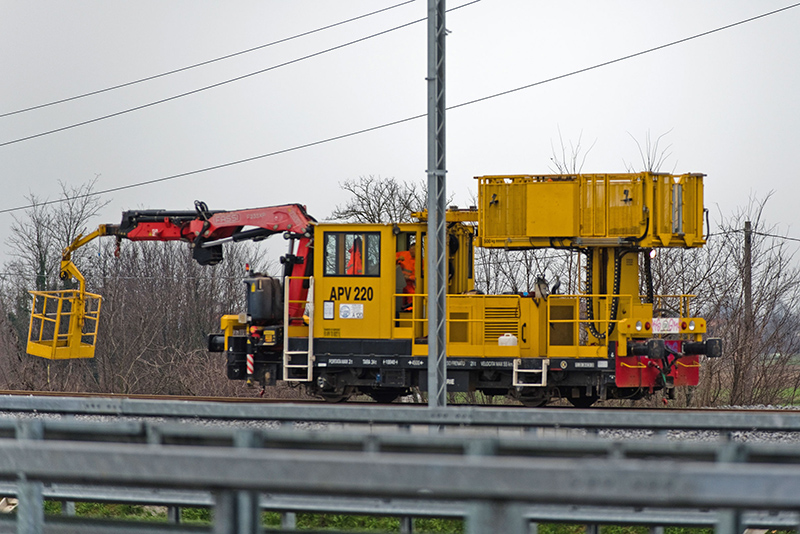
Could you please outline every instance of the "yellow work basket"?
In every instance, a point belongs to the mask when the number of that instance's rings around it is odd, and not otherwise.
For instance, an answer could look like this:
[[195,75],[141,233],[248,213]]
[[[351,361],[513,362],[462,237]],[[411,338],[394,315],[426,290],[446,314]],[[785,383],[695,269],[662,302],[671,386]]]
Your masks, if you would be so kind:
[[60,290],[58,291],[31,291],[33,299],[27,346],[27,352],[32,355],[54,360],[82,358],[90,358],[94,356],[101,300],[101,295],[84,293],[82,298],[80,290]]

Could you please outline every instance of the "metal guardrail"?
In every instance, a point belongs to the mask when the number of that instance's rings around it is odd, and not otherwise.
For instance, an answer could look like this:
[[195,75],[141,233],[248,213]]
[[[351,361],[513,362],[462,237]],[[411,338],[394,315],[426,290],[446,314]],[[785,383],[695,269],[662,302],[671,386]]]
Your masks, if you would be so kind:
[[[369,515],[407,517],[434,517],[465,518],[470,508],[464,503],[446,501],[373,498],[357,498],[305,495],[301,496],[265,494],[260,496],[260,508],[266,511],[296,513],[308,512],[353,515]],[[663,525],[714,528],[719,516],[712,510],[681,510],[678,515],[673,509],[646,507],[608,507],[565,505],[532,505],[525,506],[523,514],[526,519],[532,522],[659,526]],[[43,486],[43,496],[45,500],[76,502],[117,503],[171,507],[213,507],[214,501],[211,491],[201,491],[66,485],[57,483]],[[800,524],[800,512],[763,512],[747,511],[742,514],[741,524],[747,528],[796,529]],[[16,483],[0,483],[0,495],[17,496]]]
[[6,438],[7,442],[54,442],[72,444],[79,443],[141,444],[205,448],[218,447],[250,447],[256,449],[383,453],[546,458],[673,460],[684,462],[735,462],[744,461],[763,464],[800,463],[800,448],[774,443],[745,443],[725,440],[695,441],[658,439],[622,440],[601,439],[588,435],[581,438],[550,438],[526,434],[521,437],[509,437],[481,434],[436,434],[408,432],[362,432],[349,429],[345,432],[332,430],[299,430],[287,428],[256,428],[228,426],[207,426],[139,421],[87,422],[74,420],[18,419],[0,419],[0,438]]
[[612,460],[499,456],[414,454],[336,451],[167,446],[127,444],[20,441],[0,443],[0,478],[18,478],[21,517],[35,525],[43,492],[37,483],[53,482],[195,489],[213,488],[215,521],[231,526],[231,532],[258,532],[259,491],[291,494],[322,493],[333,495],[475,502],[467,516],[471,532],[526,532],[525,503],[534,503],[681,508],[736,509],[735,525],[725,531],[738,532],[743,509],[788,510],[800,509],[800,467],[796,465],[738,464],[652,460]]
[[347,405],[247,404],[215,402],[157,401],[117,398],[27,397],[0,395],[0,411],[81,415],[109,415],[127,417],[149,417],[197,420],[215,419],[228,420],[271,421],[283,423],[310,422],[396,426],[427,425],[450,427],[482,427],[614,429],[643,430],[658,432],[673,430],[687,430],[729,432],[761,431],[770,432],[800,432],[800,411],[791,410],[749,411],[692,410],[682,411],[624,409],[598,409],[582,410],[567,408],[526,409],[495,407],[464,407],[454,406],[433,410],[423,406],[358,404]]
[[[615,441],[594,438],[547,440],[530,435],[520,438],[402,433],[379,434],[350,431],[346,433],[199,426],[136,421],[105,423],[32,419],[0,421],[0,470],[0,480],[16,483],[20,504],[17,524],[0,522],[0,532],[15,527],[17,532],[134,532],[136,525],[110,525],[63,519],[44,521],[42,501],[52,488],[82,488],[92,493],[108,488],[108,498],[113,500],[114,488],[136,488],[210,496],[214,512],[213,532],[260,532],[258,519],[261,508],[306,509],[342,511],[347,505],[358,511],[377,499],[397,504],[396,512],[422,514],[426,510],[467,517],[467,532],[525,533],[531,520],[615,521],[632,506],[652,511],[650,519],[663,524],[710,523],[713,516],[718,533],[740,532],[745,521],[778,527],[798,519],[788,511],[800,509],[800,449],[782,444],[721,442]],[[146,524],[146,532],[210,531],[203,528]]]

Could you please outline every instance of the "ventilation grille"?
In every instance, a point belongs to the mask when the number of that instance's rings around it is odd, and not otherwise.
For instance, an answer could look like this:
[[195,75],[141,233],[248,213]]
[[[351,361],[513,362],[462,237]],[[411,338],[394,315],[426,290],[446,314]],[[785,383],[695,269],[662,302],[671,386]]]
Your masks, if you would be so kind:
[[520,316],[519,307],[489,307],[485,308],[484,317],[485,322],[484,327],[484,343],[489,344],[496,344],[499,337],[504,334],[509,333],[519,337],[519,320]]

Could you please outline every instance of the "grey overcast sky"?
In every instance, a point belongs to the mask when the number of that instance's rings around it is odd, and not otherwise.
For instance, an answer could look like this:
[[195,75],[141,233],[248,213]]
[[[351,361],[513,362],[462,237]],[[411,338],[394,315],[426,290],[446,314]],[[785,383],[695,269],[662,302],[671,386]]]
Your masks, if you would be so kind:
[[[661,170],[706,173],[706,203],[714,219],[774,190],[767,219],[789,235],[800,237],[797,210],[800,126],[800,7],[707,36],[602,68],[450,111],[447,116],[448,189],[463,206],[475,189],[474,175],[552,172],[551,147],[581,140],[588,152],[582,172],[622,172],[643,167],[635,140],[666,134],[660,144],[672,154]],[[74,187],[99,175],[98,189],[114,188],[269,153],[426,113],[426,24],[419,24],[213,89],[106,120],[22,142],[0,146],[0,210],[25,205],[28,194],[52,200],[59,195],[59,180]],[[284,38],[395,4],[401,0],[245,0],[212,1],[0,0],[0,114],[168,71]],[[793,4],[792,0],[627,0],[587,1],[482,0],[447,15],[447,104],[453,105],[575,71]],[[194,199],[205,200],[211,209],[235,209],[299,201],[321,220],[347,198],[339,183],[365,174],[419,181],[426,177],[426,121],[419,119],[372,132],[227,168],[109,194],[110,203],[95,222],[118,222],[121,210],[136,208],[191,209]],[[339,27],[175,75],[67,103],[0,118],[0,144],[141,105],[276,65],[427,16],[427,1],[415,2]],[[0,243],[7,238],[12,215],[0,214]],[[448,0],[448,9],[467,2]]]

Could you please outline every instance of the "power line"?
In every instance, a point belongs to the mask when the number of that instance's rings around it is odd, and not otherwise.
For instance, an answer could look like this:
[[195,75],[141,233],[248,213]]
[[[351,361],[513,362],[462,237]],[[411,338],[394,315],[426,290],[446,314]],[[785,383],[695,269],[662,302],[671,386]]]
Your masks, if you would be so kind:
[[[33,207],[58,203],[92,196],[105,194],[166,181],[228,167],[307,148],[401,124],[425,117],[428,114],[420,114],[379,125],[271,152],[238,160],[159,178],[60,199],[0,210],[0,214],[24,210]],[[636,57],[705,36],[796,7],[800,6],[800,2],[786,7],[708,31],[639,52],[541,81],[451,106],[445,109],[451,110],[506,95],[521,90],[530,88],[586,72],[601,67]],[[480,0],[476,0],[453,9],[459,9]]]
[[721,231],[708,234],[706,237],[707,238],[718,236],[725,236],[733,234],[737,234],[743,232],[743,230],[741,229],[735,229],[733,230]]
[[495,94],[459,104],[448,108],[448,110],[472,104],[500,96],[509,94],[526,89],[600,68],[670,47],[750,22],[800,6],[800,2],[782,8],[746,19],[678,40],[618,58],[565,74]]
[[[176,95],[131,108],[51,130],[0,143],[0,147],[6,146],[56,133],[119,116],[198,93],[235,82],[318,56],[392,32],[427,20],[425,17],[376,33],[304,56],[282,63],[243,75]],[[450,12],[476,3],[481,0],[474,0],[467,3],[448,10]]]
[[[751,231],[752,235],[757,235],[765,237],[769,237],[779,239],[790,241],[800,242],[800,238],[797,238],[789,236],[774,234],[756,231]],[[722,231],[709,234],[707,237],[711,237],[720,235],[724,236],[734,234],[740,234],[744,232],[744,229],[731,229],[733,230]]]
[[800,238],[798,238],[767,233],[762,232],[752,231],[752,234],[768,237],[791,241],[800,242]]
[[[41,206],[105,194],[166,181],[228,167],[277,155],[295,151],[377,130],[418,119],[426,116],[426,114],[419,115],[348,133],[272,152],[212,166],[159,178],[98,191],[55,200],[39,202],[35,206]],[[15,207],[0,210],[0,214],[28,209],[34,205]]]
[[321,27],[285,38],[237,52],[225,55],[198,63],[128,82],[54,101],[0,114],[0,118],[76,100],[145,82],[178,73],[238,56],[303,37],[352,22],[402,6],[413,2],[415,0],[406,0],[406,1],[381,9],[355,17]]

